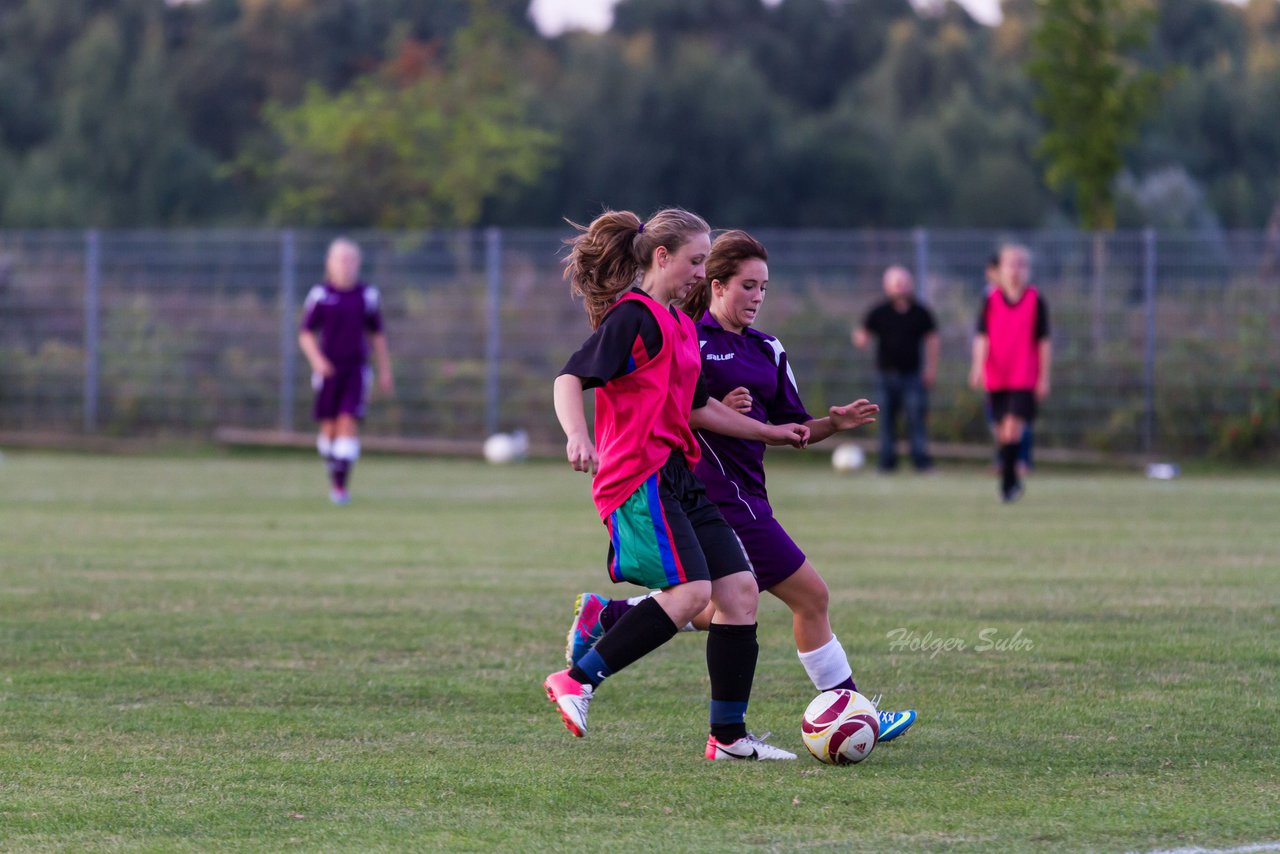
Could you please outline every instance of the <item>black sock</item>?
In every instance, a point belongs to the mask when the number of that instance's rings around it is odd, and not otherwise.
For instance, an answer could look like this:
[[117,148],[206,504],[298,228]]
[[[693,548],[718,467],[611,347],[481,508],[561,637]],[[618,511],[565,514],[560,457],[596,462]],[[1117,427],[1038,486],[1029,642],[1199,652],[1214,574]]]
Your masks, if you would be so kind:
[[342,490],[346,489],[352,465],[352,461],[345,459],[341,459],[334,457],[330,457],[328,463],[328,467],[330,475],[331,485],[336,489]]
[[1000,445],[1001,473],[1001,489],[1006,492],[1013,488],[1017,481],[1017,459],[1019,446],[1018,442]]
[[746,735],[745,715],[750,697],[759,650],[756,625],[727,625],[714,623],[709,627],[706,651],[708,672],[711,685],[711,734],[721,743],[730,743]]
[[[609,674],[615,673],[662,645],[677,634],[677,627],[655,599],[644,600],[626,612],[601,638],[593,649],[607,664]],[[570,669],[570,676],[585,684],[593,682],[583,670],[576,666]]]

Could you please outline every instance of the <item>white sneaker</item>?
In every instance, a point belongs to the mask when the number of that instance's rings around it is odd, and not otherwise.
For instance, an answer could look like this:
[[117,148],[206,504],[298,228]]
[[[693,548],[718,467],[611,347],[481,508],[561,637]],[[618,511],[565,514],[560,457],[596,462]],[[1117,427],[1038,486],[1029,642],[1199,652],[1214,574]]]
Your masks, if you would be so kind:
[[549,675],[543,683],[548,696],[557,706],[567,729],[576,737],[583,737],[586,733],[588,709],[593,693],[592,685],[580,683],[571,677],[567,669]]
[[720,743],[713,735],[708,738],[705,755],[708,760],[789,760],[798,758],[795,754],[769,744],[764,739],[768,737],[768,733],[762,738],[749,734],[729,744]]

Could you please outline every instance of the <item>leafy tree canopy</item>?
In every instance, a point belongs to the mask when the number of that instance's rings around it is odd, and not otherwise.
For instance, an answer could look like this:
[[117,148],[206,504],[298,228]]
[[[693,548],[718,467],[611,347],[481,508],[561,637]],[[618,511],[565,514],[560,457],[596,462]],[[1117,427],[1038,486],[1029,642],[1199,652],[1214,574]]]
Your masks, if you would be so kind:
[[[587,218],[603,204],[641,208],[686,203],[717,222],[748,226],[1034,226],[1071,220],[1128,226],[1152,223],[1153,199],[1167,186],[1196,208],[1177,221],[1260,227],[1274,215],[1280,185],[1280,4],[1272,0],[1139,0],[1146,23],[1121,0],[1005,0],[1001,25],[981,27],[953,2],[928,15],[902,0],[622,0],[610,32],[542,38],[527,17],[528,0],[199,0],[8,0],[0,13],[0,227],[294,223],[339,225],[556,225],[562,217]],[[1093,14],[1093,24],[1072,31],[1046,26],[1046,11],[1059,7]]]

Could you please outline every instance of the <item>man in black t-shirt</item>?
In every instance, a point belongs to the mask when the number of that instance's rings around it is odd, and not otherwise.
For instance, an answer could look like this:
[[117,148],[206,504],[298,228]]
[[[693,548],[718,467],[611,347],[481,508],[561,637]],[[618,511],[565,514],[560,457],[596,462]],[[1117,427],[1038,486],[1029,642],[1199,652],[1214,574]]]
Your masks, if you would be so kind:
[[886,299],[873,307],[853,333],[853,342],[860,350],[869,346],[871,335],[876,337],[876,362],[880,380],[880,397],[878,401],[881,407],[879,471],[891,472],[897,467],[896,424],[899,412],[905,415],[913,465],[920,471],[928,471],[933,465],[927,449],[926,421],[928,405],[928,391],[935,381],[939,354],[939,338],[933,314],[915,299],[913,278],[910,272],[901,266],[891,266],[885,271],[883,281]]

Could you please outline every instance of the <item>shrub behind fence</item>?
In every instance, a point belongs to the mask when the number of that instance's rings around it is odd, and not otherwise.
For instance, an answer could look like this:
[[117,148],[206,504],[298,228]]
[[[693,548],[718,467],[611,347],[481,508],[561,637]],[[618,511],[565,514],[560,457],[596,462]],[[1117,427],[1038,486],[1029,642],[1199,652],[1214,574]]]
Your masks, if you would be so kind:
[[[983,292],[983,261],[1005,240],[1024,242],[1033,250],[1033,279],[1049,302],[1055,351],[1054,392],[1038,428],[1042,445],[1129,453],[1246,455],[1276,447],[1280,425],[1280,241],[1259,231],[1197,234],[927,231],[761,231],[771,255],[771,284],[759,326],[784,340],[810,409],[875,393],[872,358],[850,346],[850,328],[880,296],[880,273],[893,262],[916,270],[918,292],[939,316],[943,359],[932,401],[932,433],[937,440],[986,441],[980,396],[965,386],[973,326]],[[310,378],[295,341],[301,301],[321,273],[328,232],[262,231],[0,232],[0,429],[119,436],[209,436],[217,426],[309,430]],[[372,405],[367,430],[390,435],[475,438],[500,429],[526,428],[536,440],[559,441],[549,394],[554,373],[590,330],[561,276],[562,231],[492,230],[355,234],[365,253],[365,278],[381,288],[396,376],[397,396]]]

